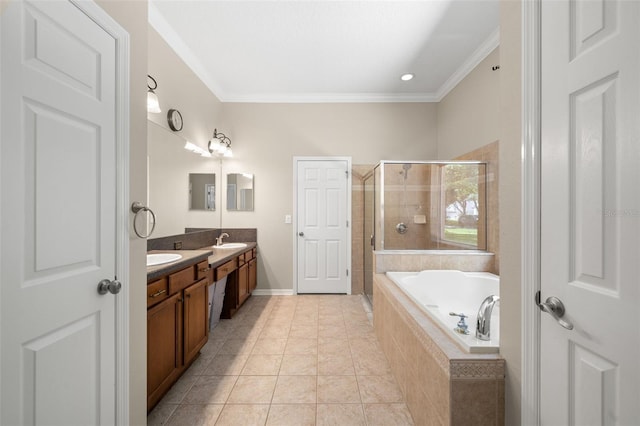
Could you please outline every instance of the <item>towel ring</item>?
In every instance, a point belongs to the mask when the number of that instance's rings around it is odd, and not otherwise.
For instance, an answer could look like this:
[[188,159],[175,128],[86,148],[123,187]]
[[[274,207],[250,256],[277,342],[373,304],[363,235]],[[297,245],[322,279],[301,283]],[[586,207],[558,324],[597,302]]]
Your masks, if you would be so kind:
[[[133,228],[136,235],[140,238],[147,238],[151,236],[155,228],[156,224],[156,218],[154,212],[150,208],[145,206],[141,202],[137,201],[132,204],[131,209],[135,215],[133,221]],[[136,222],[137,215],[141,212],[149,212],[153,219],[153,223],[151,229],[147,235],[141,235],[137,229]]]

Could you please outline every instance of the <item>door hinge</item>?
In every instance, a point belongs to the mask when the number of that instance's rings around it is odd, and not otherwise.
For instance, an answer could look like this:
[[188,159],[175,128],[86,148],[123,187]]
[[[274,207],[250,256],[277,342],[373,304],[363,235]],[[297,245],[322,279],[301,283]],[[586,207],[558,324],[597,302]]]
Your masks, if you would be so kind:
[[349,227],[349,222],[348,219],[346,222],[346,226]]
[[349,174],[348,170],[346,170],[345,173],[345,177],[348,178]]
[[346,273],[347,278],[349,275],[349,271],[347,268]]

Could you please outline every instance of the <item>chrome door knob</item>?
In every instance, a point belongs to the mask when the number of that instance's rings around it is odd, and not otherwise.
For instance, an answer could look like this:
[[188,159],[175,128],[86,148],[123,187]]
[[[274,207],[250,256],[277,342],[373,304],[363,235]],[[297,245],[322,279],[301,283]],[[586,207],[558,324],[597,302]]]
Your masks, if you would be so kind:
[[537,292],[536,297],[536,302],[538,306],[542,311],[547,313],[551,315],[561,326],[568,330],[572,330],[574,328],[573,324],[567,321],[562,319],[565,313],[565,309],[564,305],[561,300],[554,296],[548,297],[544,303],[540,303],[540,292]]
[[114,294],[114,295],[119,293],[122,287],[122,285],[119,281],[115,280],[111,281],[107,279],[103,279],[98,285],[98,293],[102,295],[109,293]]

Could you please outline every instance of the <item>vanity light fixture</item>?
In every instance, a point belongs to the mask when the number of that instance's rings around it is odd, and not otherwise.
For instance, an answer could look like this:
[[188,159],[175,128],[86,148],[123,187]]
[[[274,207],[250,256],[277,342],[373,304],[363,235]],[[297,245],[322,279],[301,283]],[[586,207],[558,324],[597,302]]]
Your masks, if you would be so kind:
[[399,78],[403,81],[409,81],[414,78],[414,74],[410,73],[405,73],[407,74],[404,74]]
[[225,157],[232,157],[231,140],[224,134],[220,132],[217,132],[217,129],[214,129],[213,138],[209,141],[208,148],[210,153]]
[[189,151],[196,153],[203,157],[212,157],[211,153],[204,149],[188,141],[185,142],[184,148]]
[[[147,111],[153,113],[160,113],[161,111],[158,98],[154,91],[157,89],[157,82],[152,76],[148,75],[148,82],[147,105]],[[151,80],[153,84],[149,84],[149,80]]]

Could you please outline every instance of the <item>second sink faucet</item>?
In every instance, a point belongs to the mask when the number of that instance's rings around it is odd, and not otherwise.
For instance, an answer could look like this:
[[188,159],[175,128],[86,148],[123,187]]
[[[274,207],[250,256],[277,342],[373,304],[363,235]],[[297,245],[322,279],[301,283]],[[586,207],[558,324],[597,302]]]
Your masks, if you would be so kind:
[[490,340],[490,333],[491,315],[495,304],[500,300],[499,296],[491,295],[486,298],[482,303],[479,309],[477,317],[476,332],[476,338],[486,341]]
[[229,237],[229,234],[225,232],[226,233],[222,233],[219,237],[216,238],[216,245],[219,246],[223,245],[223,238],[225,237]]

